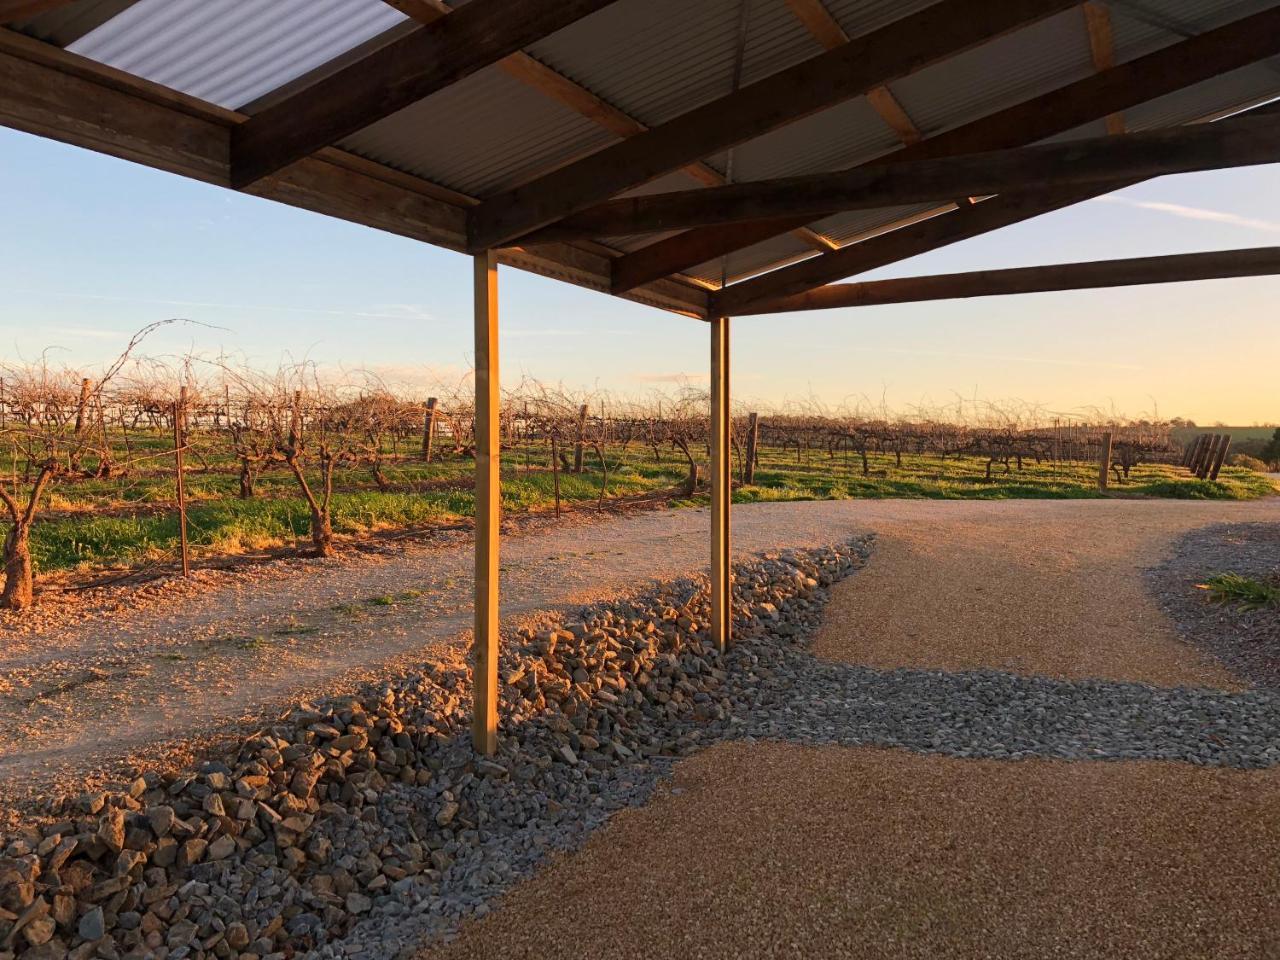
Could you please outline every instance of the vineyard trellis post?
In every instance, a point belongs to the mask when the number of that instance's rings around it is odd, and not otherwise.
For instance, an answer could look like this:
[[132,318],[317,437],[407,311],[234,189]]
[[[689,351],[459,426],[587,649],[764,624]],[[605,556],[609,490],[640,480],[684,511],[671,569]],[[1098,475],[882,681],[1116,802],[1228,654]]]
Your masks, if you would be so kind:
[[731,641],[732,614],[731,609],[732,592],[730,566],[731,547],[730,520],[731,505],[730,420],[730,378],[729,317],[713,317],[710,322],[711,334],[710,378],[711,386],[711,464],[711,608],[710,639],[722,653]]
[[182,572],[184,577],[190,576],[190,567],[184,470],[185,424],[188,395],[187,385],[180,386],[179,395],[173,406],[173,425],[176,479],[176,487]]
[[1111,466],[1113,433],[1109,430],[1102,433],[1100,448],[1098,486],[1099,491],[1106,491],[1108,487],[1109,474]]
[[756,465],[759,421],[759,416],[757,412],[751,412],[749,416],[745,446],[743,469],[743,484],[748,485],[753,484]]
[[498,336],[498,293],[497,258],[492,250],[474,257],[475,417],[475,615],[473,649],[473,746],[480,754],[493,755],[497,748],[499,608],[500,440],[500,406]]
[[1209,479],[1216,482],[1230,447],[1231,441],[1231,435],[1224,434],[1220,443],[1218,451],[1209,474]]
[[589,409],[589,405],[584,403],[580,407],[578,414],[576,441],[574,451],[573,474],[581,474],[584,470],[584,448],[586,425]]
[[438,399],[434,397],[429,397],[426,402],[424,416],[422,443],[422,458],[424,462],[429,464],[432,459],[436,415]]

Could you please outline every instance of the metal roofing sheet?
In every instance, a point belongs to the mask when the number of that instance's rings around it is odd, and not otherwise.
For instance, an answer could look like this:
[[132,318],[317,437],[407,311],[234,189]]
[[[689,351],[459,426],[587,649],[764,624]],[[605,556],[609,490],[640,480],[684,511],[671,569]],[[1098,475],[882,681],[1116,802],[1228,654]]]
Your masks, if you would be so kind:
[[[742,0],[623,0],[566,28],[528,48],[529,53],[647,125],[654,126],[731,91]],[[815,55],[820,48],[800,23],[779,0],[747,0],[747,36],[743,59],[743,84],[748,83]]]
[[504,73],[499,67],[489,67],[341,141],[343,148],[470,195],[484,196],[514,185],[617,140],[617,136]]
[[305,74],[405,21],[405,16],[381,0],[140,0],[69,47],[76,53],[225,107],[238,108]]

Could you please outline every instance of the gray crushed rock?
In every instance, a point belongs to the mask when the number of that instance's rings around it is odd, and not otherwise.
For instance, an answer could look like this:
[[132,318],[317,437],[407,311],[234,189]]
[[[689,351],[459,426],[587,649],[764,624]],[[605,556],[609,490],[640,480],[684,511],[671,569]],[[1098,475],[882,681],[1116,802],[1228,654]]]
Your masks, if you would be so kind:
[[1244,680],[1273,689],[1280,689],[1280,611],[1272,609],[1248,610],[1235,604],[1214,602],[1208,592],[1197,587],[1213,575],[1231,572],[1260,579],[1280,574],[1280,524],[1274,523],[1217,524],[1192,531],[1180,538],[1167,558],[1147,572],[1147,584],[1185,641],[1211,655]]

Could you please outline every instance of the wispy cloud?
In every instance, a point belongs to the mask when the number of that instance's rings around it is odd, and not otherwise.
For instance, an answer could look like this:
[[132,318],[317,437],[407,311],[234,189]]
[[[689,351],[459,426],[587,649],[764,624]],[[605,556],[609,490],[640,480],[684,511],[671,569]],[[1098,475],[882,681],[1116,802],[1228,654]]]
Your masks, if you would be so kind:
[[638,381],[648,383],[684,383],[709,379],[709,375],[705,373],[691,372],[672,372],[668,373],[633,373],[632,378]]
[[1185,219],[1221,223],[1269,233],[1280,233],[1280,222],[1243,216],[1228,212],[1195,207],[1174,203],[1158,201],[1142,201],[1116,195],[1107,195],[1093,198],[1093,202],[1099,202],[1123,205],[1135,208],[1164,213]]
[[14,292],[36,293],[70,299],[189,308],[203,308],[275,312],[363,319],[411,320],[433,322],[438,318],[424,306],[416,304],[383,304],[349,310],[303,306],[150,298],[117,296],[60,291],[56,292],[27,290]]

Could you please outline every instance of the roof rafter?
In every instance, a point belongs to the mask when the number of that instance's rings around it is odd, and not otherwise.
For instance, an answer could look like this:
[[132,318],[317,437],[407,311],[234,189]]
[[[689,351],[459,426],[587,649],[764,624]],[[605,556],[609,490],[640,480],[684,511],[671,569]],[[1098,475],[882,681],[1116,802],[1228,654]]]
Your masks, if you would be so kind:
[[[1280,8],[1273,8],[1230,23],[935,136],[872,162],[885,163],[1026,145],[1098,119],[1280,53]],[[615,261],[614,290],[620,292],[656,278],[676,274],[721,255],[771,238],[810,221],[807,216],[718,227],[695,228],[633,251]]]
[[[833,50],[849,42],[849,36],[821,0],[785,0],[789,8],[816,40],[828,50]],[[887,86],[881,85],[872,89],[866,94],[869,104],[895,133],[904,144],[911,144],[923,138],[921,132],[897,99]]]
[[471,250],[500,246],[558,219],[701,158],[758,136],[864,93],[871,89],[1074,5],[1070,0],[1005,0],[995,5],[986,0],[944,0],[845,45],[784,70],[684,114],[653,129],[483,202],[468,218]]
[[[912,226],[887,233],[726,287],[712,296],[710,310],[717,315],[731,315],[749,310],[755,303],[794,295],[1043,215],[1141,183],[1142,178],[1101,183],[1043,193],[998,196],[929,219]],[[1280,116],[1280,106],[1268,103],[1251,107],[1239,116]]]
[[0,0],[0,24],[8,23],[27,19],[38,15],[70,4],[73,0]]
[[456,12],[394,40],[365,57],[260,112],[235,129],[232,140],[232,185],[240,189],[409,105],[610,4],[617,0],[472,0]]
[[696,225],[729,223],[793,216],[819,216],[828,212],[883,207],[941,200],[958,195],[976,196],[1040,190],[1124,178],[1143,178],[1280,161],[1280,118],[1250,116],[1207,124],[1081,139],[1066,142],[891,164],[874,164],[847,171],[807,175],[619,199],[599,205],[569,217],[541,236],[561,240],[663,231]]
[[1271,275],[1280,274],[1280,246],[1265,247],[989,270],[828,285],[786,298],[756,303],[745,314],[764,314],[1046,292]]
[[[1111,15],[1109,9],[1095,0],[1086,0],[1082,7],[1089,39],[1091,55],[1095,70],[1100,72],[1114,68],[1116,61]],[[1107,132],[1112,134],[1125,133],[1125,125],[1122,113],[1116,112],[1108,115],[1105,120]]]
[[[630,137],[646,132],[650,127],[556,70],[522,51],[518,51],[502,59],[497,65],[506,74],[622,138]],[[442,0],[383,0],[419,23],[430,24],[451,13],[451,8]],[[693,179],[707,186],[723,185],[726,181],[723,175],[708,164],[697,160],[681,169]],[[834,249],[835,245],[804,226],[794,229],[797,235],[816,250],[824,251]]]

